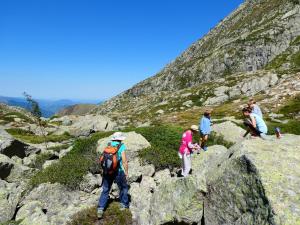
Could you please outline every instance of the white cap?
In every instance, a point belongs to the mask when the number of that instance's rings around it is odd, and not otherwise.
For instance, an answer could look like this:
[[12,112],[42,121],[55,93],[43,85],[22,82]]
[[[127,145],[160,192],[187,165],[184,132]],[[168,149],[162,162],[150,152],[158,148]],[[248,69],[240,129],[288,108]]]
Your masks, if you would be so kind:
[[199,131],[199,129],[197,125],[192,125],[190,129],[195,131]]
[[122,132],[115,132],[112,137],[111,140],[114,141],[122,141],[126,139],[126,138],[123,134]]

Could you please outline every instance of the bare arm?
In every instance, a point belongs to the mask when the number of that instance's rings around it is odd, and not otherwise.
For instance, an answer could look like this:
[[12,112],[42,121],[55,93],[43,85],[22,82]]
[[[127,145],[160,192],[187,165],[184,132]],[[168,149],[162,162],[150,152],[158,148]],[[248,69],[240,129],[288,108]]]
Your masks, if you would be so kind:
[[122,153],[122,162],[125,172],[126,178],[128,175],[128,163],[125,151],[123,152]]
[[256,128],[256,121],[254,117],[250,116],[251,122],[254,128]]

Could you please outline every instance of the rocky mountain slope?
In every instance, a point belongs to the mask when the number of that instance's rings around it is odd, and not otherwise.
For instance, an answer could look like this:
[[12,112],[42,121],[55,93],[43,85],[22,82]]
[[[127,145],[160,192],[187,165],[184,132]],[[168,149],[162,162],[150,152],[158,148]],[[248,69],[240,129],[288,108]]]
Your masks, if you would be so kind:
[[[48,148],[42,140],[40,144],[34,144],[30,140],[24,139],[25,135],[20,130],[26,131],[26,123],[32,123],[18,117],[22,114],[16,114],[13,121],[8,121],[0,127],[0,224],[40,225],[109,224],[124,224],[128,225],[195,224],[201,225],[236,224],[296,225],[300,223],[300,214],[299,189],[300,181],[299,146],[300,136],[285,134],[281,139],[277,139],[273,136],[269,136],[267,140],[255,139],[244,139],[240,136],[246,131],[229,121],[214,124],[213,131],[231,143],[230,148],[220,145],[209,146],[208,152],[203,152],[199,155],[193,155],[193,173],[187,178],[177,177],[179,167],[160,169],[142,158],[140,153],[147,149],[153,150],[157,147],[154,143],[158,141],[168,145],[167,141],[171,137],[166,137],[152,133],[150,128],[143,128],[147,139],[140,134],[141,130],[131,131],[124,131],[126,138],[125,142],[129,163],[129,174],[128,181],[130,185],[129,193],[131,197],[130,209],[123,213],[116,210],[105,216],[103,221],[97,221],[95,208],[101,191],[101,174],[94,161],[111,137],[111,130],[117,127],[108,127],[106,133],[87,134],[85,138],[77,139],[74,143],[74,136],[64,140],[57,140],[47,141]],[[55,125],[64,129],[78,123],[84,124],[89,118],[83,116],[67,125],[67,117],[62,117],[60,121],[66,125]],[[114,184],[110,195],[111,201],[117,201],[119,195],[117,185]],[[100,130],[105,122],[104,118],[97,120],[91,119],[94,123],[94,127]],[[13,129],[19,129],[18,135],[8,133]],[[36,142],[40,135],[30,134]],[[179,145],[181,132],[175,138]],[[166,155],[156,155],[155,160]],[[177,148],[168,150],[176,153]],[[50,131],[50,127],[46,126],[46,130]],[[59,120],[54,119],[49,124]]]
[[[238,97],[258,95],[270,87],[276,85],[279,78],[284,74],[299,77],[300,63],[299,41],[300,35],[300,6],[298,0],[247,0],[235,11],[221,22],[205,36],[194,44],[156,75],[136,85],[132,88],[106,102],[93,111],[102,114],[108,114],[116,118],[124,117],[123,121],[144,123],[161,113],[183,111],[193,106],[215,105]],[[219,94],[218,86],[225,86],[223,94]],[[259,76],[264,81],[260,84]]]
[[56,115],[62,117],[62,116],[73,115],[77,115],[81,116],[87,114],[97,106],[98,105],[92,104],[75,104],[77,105],[72,105],[65,108],[56,113]]

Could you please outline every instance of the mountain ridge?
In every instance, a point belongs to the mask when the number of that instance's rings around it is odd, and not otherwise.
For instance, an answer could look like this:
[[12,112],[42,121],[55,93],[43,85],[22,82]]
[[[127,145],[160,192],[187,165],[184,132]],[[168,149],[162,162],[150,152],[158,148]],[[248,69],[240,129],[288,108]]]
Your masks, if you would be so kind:
[[[237,9],[228,16],[206,35],[201,39],[197,41],[172,62],[155,75],[135,85],[131,88],[107,101],[92,112],[96,112],[102,114],[123,114],[127,114],[131,115],[134,110],[132,106],[146,104],[145,109],[133,112],[137,114],[142,113],[149,112],[154,105],[168,101],[167,94],[180,101],[180,94],[175,92],[180,92],[186,89],[196,88],[200,85],[204,86],[218,79],[233,79],[240,73],[248,74],[255,77],[255,73],[260,74],[265,72],[259,72],[265,70],[276,73],[295,73],[299,70],[300,66],[293,66],[293,61],[288,57],[296,54],[296,59],[298,63],[299,45],[294,46],[286,59],[284,71],[281,71],[272,64],[275,59],[283,54],[300,36],[300,13],[299,1],[295,0],[259,0],[257,1],[246,1]],[[194,99],[186,99],[188,100],[194,101]],[[128,107],[128,111],[123,109]]]

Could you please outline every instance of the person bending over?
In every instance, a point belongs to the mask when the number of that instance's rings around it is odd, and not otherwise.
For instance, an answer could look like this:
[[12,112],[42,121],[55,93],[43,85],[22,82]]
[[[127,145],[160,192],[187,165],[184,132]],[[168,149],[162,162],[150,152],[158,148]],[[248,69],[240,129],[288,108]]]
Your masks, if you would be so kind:
[[247,128],[247,132],[245,133],[243,137],[245,137],[250,133],[253,137],[258,136],[264,138],[265,138],[268,131],[267,125],[266,124],[262,118],[258,115],[254,113],[252,113],[252,109],[247,107],[242,110],[242,111],[245,118],[244,123],[244,124]]

